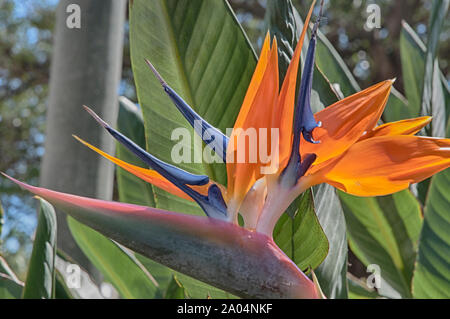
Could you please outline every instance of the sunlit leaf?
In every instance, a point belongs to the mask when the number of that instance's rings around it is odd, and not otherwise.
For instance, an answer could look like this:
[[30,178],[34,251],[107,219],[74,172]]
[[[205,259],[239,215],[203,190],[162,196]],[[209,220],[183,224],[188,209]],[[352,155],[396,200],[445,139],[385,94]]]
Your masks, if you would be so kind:
[[339,191],[348,227],[347,231],[351,249],[358,258],[366,266],[374,263],[380,267],[382,281],[380,291],[381,295],[388,284],[396,291],[398,295],[407,298],[411,298],[411,284],[419,234],[422,223],[420,205],[411,193],[406,190],[389,196],[358,198]]
[[[449,231],[450,223],[450,194],[448,190],[450,183],[450,169],[446,169],[432,177],[429,191],[424,211],[424,221],[420,237],[418,254],[413,279],[413,296],[416,298],[450,298],[450,273],[448,270],[450,266],[450,235]],[[450,137],[450,123],[447,127],[447,136]]]
[[437,50],[442,26],[446,18],[450,0],[438,0],[433,2],[429,19],[428,37],[427,42],[427,48],[425,56],[425,65],[423,87],[421,99],[421,114],[426,115],[433,115],[433,120],[431,124],[431,128],[430,135],[439,137],[443,137],[445,134],[445,103],[442,88],[439,77],[439,65],[436,59]]
[[[198,0],[161,0],[155,1],[135,0],[130,3],[130,35],[131,57],[139,104],[143,112],[148,151],[166,162],[173,163],[171,155],[172,147],[179,141],[170,139],[174,129],[185,127],[195,136],[187,121],[183,118],[162,89],[159,82],[145,64],[145,58],[150,60],[170,86],[188,102],[198,114],[223,131],[233,126],[256,64],[256,57],[249,43],[227,1],[219,0],[202,1]],[[156,207],[185,213],[203,214],[196,204],[168,194],[158,189],[154,189],[157,198]],[[227,182],[225,164],[192,163],[176,164],[191,172],[209,175],[213,180],[223,183]],[[184,143],[193,150],[192,141]]]

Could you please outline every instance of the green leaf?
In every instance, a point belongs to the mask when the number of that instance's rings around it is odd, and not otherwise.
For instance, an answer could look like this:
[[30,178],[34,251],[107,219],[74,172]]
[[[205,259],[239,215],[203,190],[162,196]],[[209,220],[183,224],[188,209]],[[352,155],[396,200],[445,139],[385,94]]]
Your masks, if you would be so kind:
[[[402,29],[400,37],[400,49],[402,68],[402,72],[404,80],[406,96],[408,100],[408,106],[405,108],[398,108],[389,113],[387,108],[384,115],[386,120],[394,121],[406,118],[411,118],[419,116],[421,112],[421,108],[422,98],[421,94],[423,90],[426,52],[427,48],[418,36],[407,22],[402,21]],[[448,85],[445,77],[439,70],[439,74],[433,73],[433,96],[440,98],[438,94],[444,94],[444,103],[447,109],[450,107],[449,99],[450,95]],[[439,114],[443,112],[440,111],[436,120],[441,120],[441,116],[445,119],[448,117],[449,111],[447,111],[447,116]],[[442,92],[437,83],[438,76],[442,88]],[[437,61],[433,67],[437,67]],[[439,107],[434,109],[438,111]],[[426,115],[432,115],[432,112]]]
[[162,291],[167,290],[173,276],[177,277],[177,280],[184,288],[188,296],[195,299],[210,297],[214,299],[237,298],[231,294],[222,290],[197,280],[191,277],[175,271],[143,256],[138,254],[137,257],[142,263],[152,274],[159,284]]
[[166,299],[185,299],[187,296],[185,289],[181,283],[180,283],[175,275],[173,275],[171,280],[166,290],[164,297]]
[[8,276],[9,277],[13,278],[13,280],[18,281],[20,281],[19,280],[8,264],[6,260],[0,254],[0,273],[2,273]]
[[360,279],[356,278],[350,274],[348,274],[349,299],[374,299],[379,298],[379,296],[375,290],[371,289],[369,289],[365,283]]
[[[178,142],[170,140],[174,128],[186,127],[194,137],[193,130],[181,115],[162,89],[160,84],[145,64],[144,59],[148,57],[171,87],[179,94],[202,116],[213,125],[224,131],[233,126],[256,65],[256,58],[249,42],[226,0],[158,0],[154,1],[136,0],[130,3],[130,36],[131,58],[139,103],[143,111],[148,151],[164,161],[172,163],[171,155],[172,147]],[[154,191],[157,198],[156,207],[179,212],[204,215],[195,203],[184,200],[155,188]],[[194,173],[207,174],[214,180],[222,183],[226,182],[225,164],[181,163],[178,166]],[[192,142],[188,140],[187,147],[193,152]]]
[[425,62],[425,52],[426,48],[419,37],[405,21],[402,21],[402,28],[400,36],[400,53],[402,68],[402,72],[405,85],[404,89],[408,102],[408,107],[409,111],[395,119],[396,120],[403,118],[409,118],[416,117],[420,114],[421,102],[421,93],[423,89],[423,85]]
[[439,72],[439,65],[436,59],[437,50],[442,26],[446,17],[450,1],[448,0],[435,0],[433,3],[429,20],[429,31],[427,44],[427,48],[425,56],[425,64],[423,86],[421,101],[421,113],[424,115],[433,115],[433,120],[431,124],[431,135],[443,137],[445,133],[445,102],[443,96],[442,86],[440,85]]
[[0,300],[3,299],[20,299],[22,294],[23,285],[7,275],[2,273],[0,273]]
[[0,254],[0,299],[17,299],[21,298],[22,294],[22,290],[24,285],[17,277],[11,269],[4,258]]
[[[158,297],[162,297],[164,292],[168,287],[171,277],[176,276],[178,281],[182,284],[188,295],[197,298],[204,298],[209,295],[215,298],[228,298],[230,294],[189,277],[178,273],[143,256],[137,254],[137,257],[147,269],[152,274],[159,285]],[[146,206],[154,206],[155,200],[152,188],[150,184],[122,169],[117,166],[117,177],[119,196],[119,200],[123,202]],[[141,113],[137,106],[125,98],[121,96],[119,109],[118,130],[130,138],[140,146],[145,148],[145,144],[144,127]],[[144,164],[120,144],[117,144],[117,158],[145,168]]]
[[337,51],[321,31],[318,32],[318,37],[316,53],[316,62],[318,66],[324,73],[331,83],[338,87],[339,91],[343,93],[343,96],[348,96],[361,90],[359,85],[346,65],[344,61]]
[[33,248],[29,264],[28,271],[23,292],[23,298],[28,299],[47,299],[54,298],[55,272],[56,239],[57,225],[55,212],[53,206],[44,199],[38,198],[40,203],[40,210]]
[[[336,91],[339,92],[339,99],[354,94],[361,90],[359,85],[346,65],[344,61],[328,39],[319,30],[318,35],[316,62],[319,68],[325,75]],[[403,117],[408,109],[408,103],[404,97],[392,86],[390,97],[386,106],[383,118],[387,121],[392,121],[393,116],[401,116],[395,120],[397,120],[409,117]]]
[[376,264],[380,267],[382,280],[379,294],[393,294],[384,289],[390,286],[396,293],[387,297],[398,297],[411,298],[411,283],[417,248],[417,243],[422,223],[421,212],[419,203],[409,191],[406,190],[389,196],[371,197],[357,197],[339,192],[348,227],[347,232],[351,249],[364,265]]
[[320,265],[327,255],[329,247],[327,239],[317,219],[314,209],[314,204],[311,190],[308,190],[296,199],[292,207],[292,211],[284,213],[277,223],[273,233],[273,238],[276,243],[297,265],[301,269],[305,272],[310,268],[315,269]]
[[343,299],[347,298],[347,251],[346,224],[342,208],[334,188],[327,184],[323,184],[313,188],[315,210],[320,223],[329,242],[329,252],[323,263],[314,271],[320,283],[322,289],[327,298],[336,299]]
[[293,5],[291,0],[283,0],[279,1],[268,1],[265,16],[266,29],[270,31],[271,36],[275,36],[277,38],[278,48],[280,84],[285,76],[303,27],[303,22],[298,12]]
[[[450,298],[450,234],[448,230],[450,226],[450,195],[448,191],[450,183],[450,169],[446,169],[432,177],[429,191],[424,211],[424,221],[420,236],[418,251],[413,280],[413,296],[416,298]],[[447,137],[450,137],[450,121],[447,127]]]
[[[280,82],[283,80],[303,28],[304,23],[298,12],[293,5],[291,0],[283,0],[279,1],[268,1],[265,18],[267,27],[271,34],[277,37],[278,47]],[[334,89],[330,82],[320,69],[316,63],[314,72],[312,92],[311,96],[313,111],[317,111],[337,101],[339,95]],[[301,64],[303,64],[307,49],[307,45],[309,42],[307,35],[304,40],[304,44],[302,50]]]
[[[130,203],[154,207],[156,199],[153,192],[153,186],[123,169],[117,166],[116,170],[119,197],[120,201]],[[119,111],[117,123],[117,129],[137,144],[145,149],[145,135],[142,114],[139,108],[133,103],[124,97],[119,97]],[[148,167],[144,163],[121,144],[117,142],[116,147],[116,156],[123,161],[142,167]]]
[[68,222],[71,232],[79,246],[89,259],[101,272],[105,277],[117,290],[123,298],[153,298],[157,291],[157,283],[141,264],[136,259],[133,254],[125,252],[119,245],[90,228],[69,217]]
[[65,282],[64,278],[60,272],[56,270],[55,293],[55,299],[72,299],[74,298],[71,293]]

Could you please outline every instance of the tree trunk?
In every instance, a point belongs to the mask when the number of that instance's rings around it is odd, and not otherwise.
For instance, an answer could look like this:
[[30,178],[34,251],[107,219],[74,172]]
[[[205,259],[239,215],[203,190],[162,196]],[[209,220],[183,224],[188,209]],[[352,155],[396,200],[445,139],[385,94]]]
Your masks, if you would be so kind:
[[[81,0],[60,0],[57,10],[53,52],[51,67],[49,104],[47,112],[45,152],[41,169],[41,186],[78,195],[110,200],[112,196],[114,174],[112,165],[74,139],[72,133],[79,136],[109,153],[114,151],[114,142],[82,108],[83,104],[90,107],[108,122],[115,123],[118,110],[118,87],[121,75],[123,40],[126,0],[103,1]],[[68,254],[89,271],[94,270],[74,241],[68,228],[65,214],[58,211],[58,247]],[[76,28],[76,9],[74,4],[80,7],[80,28]]]

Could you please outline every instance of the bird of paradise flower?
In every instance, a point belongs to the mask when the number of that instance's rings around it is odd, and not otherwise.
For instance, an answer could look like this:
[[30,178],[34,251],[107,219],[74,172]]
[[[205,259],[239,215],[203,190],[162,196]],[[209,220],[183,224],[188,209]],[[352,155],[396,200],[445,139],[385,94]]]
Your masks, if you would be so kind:
[[[195,121],[201,121],[201,128],[197,131],[209,147],[213,148],[226,164],[228,182],[226,187],[210,180],[208,176],[192,174],[158,159],[144,150],[105,122],[89,108],[84,107],[111,135],[153,169],[148,169],[132,165],[110,155],[76,137],[81,142],[124,169],[140,178],[177,196],[197,202],[209,218],[185,215],[152,208],[80,197],[31,186],[9,178],[31,192],[42,197],[91,227],[135,250],[165,265],[242,297],[267,297],[316,298],[320,296],[319,288],[273,243],[272,234],[276,222],[291,203],[308,188],[325,182],[347,193],[359,196],[376,196],[389,194],[408,188],[411,183],[417,183],[450,166],[450,139],[428,138],[414,135],[430,122],[430,116],[377,125],[388,99],[393,80],[384,81],[339,101],[313,115],[310,105],[317,32],[321,13],[313,29],[304,65],[297,102],[295,103],[297,74],[303,42],[315,2],[313,1],[292,59],[280,90],[279,85],[277,41],[266,36],[258,62],[231,135],[227,137],[204,120],[167,84],[148,60],[147,63],[160,81],[163,89],[193,127]],[[230,161],[240,150],[236,142],[247,128],[275,128],[279,129],[278,154],[271,164],[277,168],[269,174],[262,174],[261,166],[267,165],[259,160],[255,163]],[[204,138],[206,129],[214,132],[215,139]],[[238,223],[238,214],[242,215],[245,223],[241,228]]]

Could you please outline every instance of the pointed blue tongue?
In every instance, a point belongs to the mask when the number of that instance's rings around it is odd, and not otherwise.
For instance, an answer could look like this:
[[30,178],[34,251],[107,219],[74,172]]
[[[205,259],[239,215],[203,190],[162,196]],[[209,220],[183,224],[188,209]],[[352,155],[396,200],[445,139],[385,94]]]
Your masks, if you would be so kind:
[[311,109],[311,94],[315,61],[315,55],[317,39],[317,30],[322,16],[323,4],[323,0],[321,4],[319,16],[314,26],[308,48],[301,80],[299,95],[295,110],[293,130],[293,142],[289,161],[282,175],[291,175],[289,184],[293,183],[295,185],[298,179],[306,173],[306,171],[315,160],[315,154],[311,154],[302,162],[300,154],[300,143],[302,134],[306,142],[315,144],[321,142],[313,140],[312,132],[316,127],[320,127],[321,123],[316,121]]
[[88,113],[102,126],[119,142],[137,156],[144,162],[196,201],[208,216],[225,220],[227,216],[227,208],[220,190],[217,185],[213,184],[209,188],[207,197],[193,190],[187,185],[192,185],[199,186],[209,184],[209,177],[205,175],[198,175],[190,173],[170,164],[164,162],[147,152],[127,137],[113,128],[103,120],[93,111],[88,106],[83,106]]
[[210,124],[194,111],[167,83],[161,76],[151,62],[146,59],[146,62],[161,84],[164,90],[169,97],[180,112],[195,130],[196,133],[200,136],[207,146],[211,147],[221,158],[224,163],[226,162],[226,153],[228,142],[228,137],[221,132],[216,128]]

